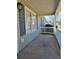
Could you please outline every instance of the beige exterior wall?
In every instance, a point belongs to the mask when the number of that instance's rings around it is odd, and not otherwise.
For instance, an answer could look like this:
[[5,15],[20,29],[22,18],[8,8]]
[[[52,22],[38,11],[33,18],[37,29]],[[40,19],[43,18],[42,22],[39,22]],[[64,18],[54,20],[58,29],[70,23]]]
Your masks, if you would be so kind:
[[56,11],[56,15],[57,14],[61,11],[61,1],[60,1]]
[[[61,49],[61,27],[60,29],[55,27],[58,26],[56,21],[59,20],[61,20],[61,14],[60,16],[61,12],[61,1],[58,6],[56,11],[55,16],[54,27],[55,25],[54,29],[54,33],[56,37],[60,47]],[[60,26],[61,26],[61,25],[60,24]]]

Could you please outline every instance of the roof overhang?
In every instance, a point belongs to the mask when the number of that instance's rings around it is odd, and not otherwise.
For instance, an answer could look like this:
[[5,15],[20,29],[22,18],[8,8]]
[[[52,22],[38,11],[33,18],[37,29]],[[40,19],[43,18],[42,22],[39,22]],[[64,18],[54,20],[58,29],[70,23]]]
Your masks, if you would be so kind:
[[51,15],[55,14],[59,1],[60,0],[22,0],[23,4],[24,2],[26,6],[27,6],[37,13],[37,14],[42,16],[43,15]]

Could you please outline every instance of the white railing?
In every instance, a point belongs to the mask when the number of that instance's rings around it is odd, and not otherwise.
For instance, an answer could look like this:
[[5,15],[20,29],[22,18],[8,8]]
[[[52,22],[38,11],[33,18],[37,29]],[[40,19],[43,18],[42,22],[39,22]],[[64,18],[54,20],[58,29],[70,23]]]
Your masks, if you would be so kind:
[[53,31],[54,27],[41,27],[40,29],[40,33],[53,33]]

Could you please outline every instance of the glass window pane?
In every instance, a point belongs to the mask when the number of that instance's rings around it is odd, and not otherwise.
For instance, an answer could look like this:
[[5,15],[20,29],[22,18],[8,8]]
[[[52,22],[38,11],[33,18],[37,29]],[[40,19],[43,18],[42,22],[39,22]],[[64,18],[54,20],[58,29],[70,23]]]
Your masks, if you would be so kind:
[[27,16],[25,18],[26,22],[26,30],[30,30],[31,28],[31,24],[30,15],[30,11],[29,13],[26,9],[25,15]]
[[32,24],[32,29],[37,29],[37,22],[36,15],[31,14],[32,23],[31,26]]

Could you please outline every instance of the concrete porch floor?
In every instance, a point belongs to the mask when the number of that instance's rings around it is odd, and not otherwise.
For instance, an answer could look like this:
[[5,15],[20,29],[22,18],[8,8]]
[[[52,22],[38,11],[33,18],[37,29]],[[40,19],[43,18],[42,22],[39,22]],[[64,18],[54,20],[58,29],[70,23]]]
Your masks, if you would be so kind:
[[54,36],[52,35],[41,34],[36,38],[35,39],[35,40],[21,51],[17,56],[17,59],[61,59],[60,54],[59,56],[60,52],[60,51]]

